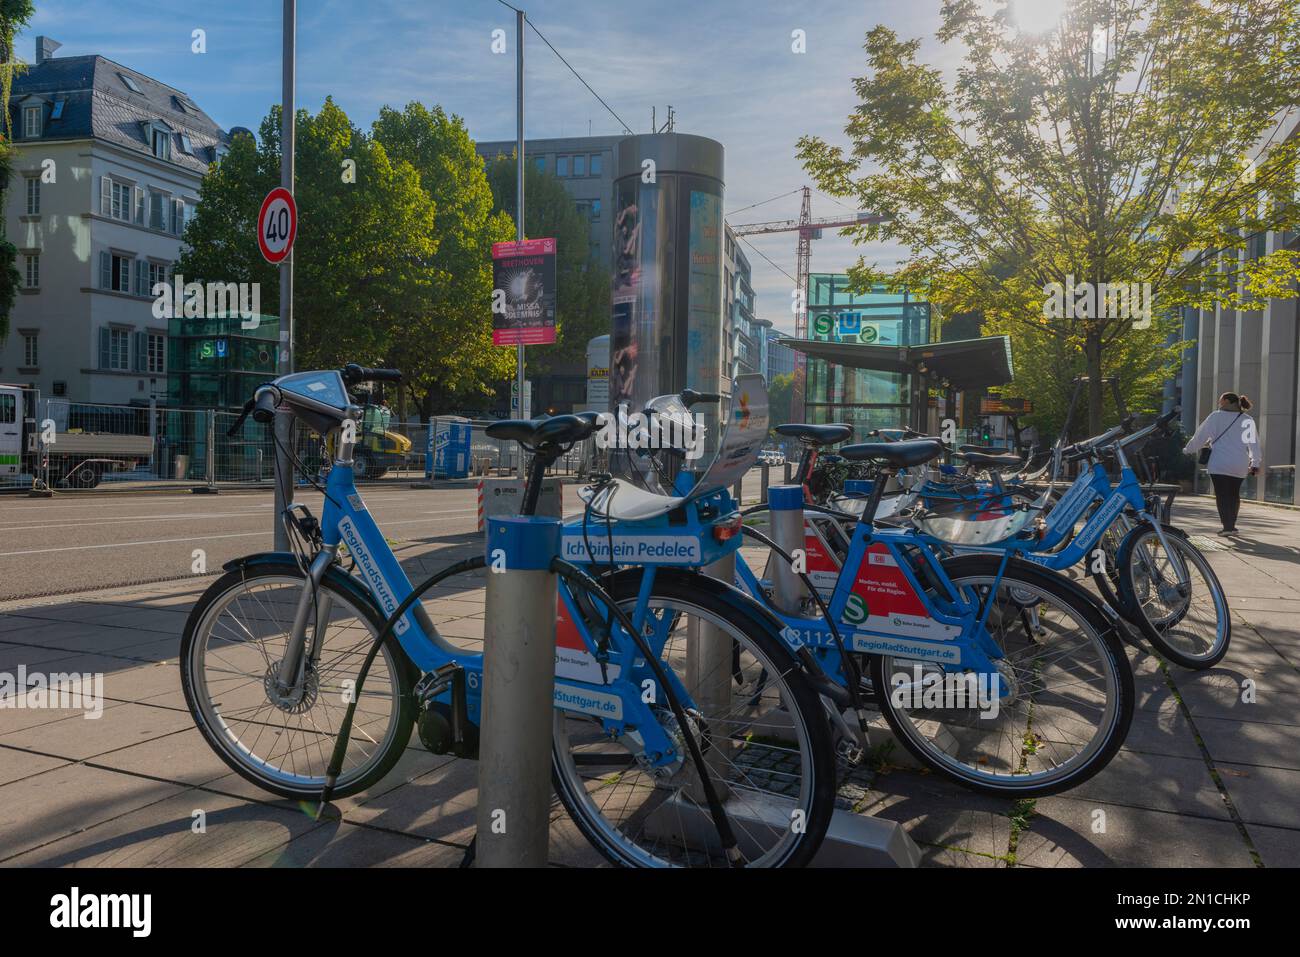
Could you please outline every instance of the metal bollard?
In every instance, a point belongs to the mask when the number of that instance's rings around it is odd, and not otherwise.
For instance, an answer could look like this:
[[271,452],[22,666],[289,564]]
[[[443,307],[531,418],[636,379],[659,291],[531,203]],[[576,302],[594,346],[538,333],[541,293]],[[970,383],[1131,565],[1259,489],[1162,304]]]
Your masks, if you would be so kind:
[[769,463],[764,463],[761,467],[759,503],[767,502],[769,487],[769,475],[771,467]]
[[542,516],[513,516],[489,519],[487,541],[488,566],[484,636],[483,703],[480,733],[476,860],[479,867],[544,867],[547,862],[551,784],[557,586],[550,564],[560,547],[560,521]]
[[[805,545],[804,534],[803,489],[799,486],[793,485],[773,486],[768,495],[771,537],[776,544],[788,554],[794,555],[796,549],[803,549]],[[807,594],[805,586],[786,560],[774,554],[772,566],[773,602],[785,614],[796,614],[800,609],[801,601]]]
[[[705,714],[728,715],[733,713],[732,692],[732,668],[733,642],[728,634],[712,624],[693,617],[689,620],[686,665],[688,691]],[[715,735],[704,759],[719,798],[725,800],[728,790],[726,783],[733,768],[734,744],[727,735]],[[734,552],[702,569],[708,576],[730,584],[734,582],[736,561]],[[706,797],[697,775],[685,788],[698,806],[704,806]]]
[[789,485],[792,481],[793,477],[792,468],[792,462],[787,458],[784,463],[784,484]]

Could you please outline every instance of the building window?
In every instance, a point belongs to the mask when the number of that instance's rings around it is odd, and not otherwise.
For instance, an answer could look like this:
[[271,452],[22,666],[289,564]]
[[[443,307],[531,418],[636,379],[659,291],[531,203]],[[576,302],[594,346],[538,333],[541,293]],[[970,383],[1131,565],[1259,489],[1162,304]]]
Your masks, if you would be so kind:
[[133,93],[140,94],[141,90],[132,77],[129,76],[124,73],[119,72],[118,75],[126,87]]
[[135,261],[130,258],[106,252],[101,252],[101,289],[127,293],[131,293],[131,264]]
[[171,203],[171,215],[170,230],[173,234],[178,236],[182,234],[184,230],[185,210],[185,205],[182,199],[173,199]]
[[23,134],[25,138],[39,138],[42,133],[42,107],[38,105],[24,107],[23,112]]
[[151,192],[148,197],[148,225],[152,228],[161,230],[164,229],[164,203],[167,198],[160,194]]
[[10,393],[0,394],[0,424],[11,424],[17,421],[16,407],[17,405],[16,396]]
[[103,327],[100,331],[100,368],[105,370],[124,371],[129,370],[129,346],[130,336],[128,330]]
[[154,129],[152,132],[152,152],[155,157],[165,160],[170,160],[171,135],[169,131]]
[[591,204],[591,220],[595,222],[600,220],[601,210],[601,199],[594,199]]
[[147,279],[148,284],[144,292],[149,295],[153,295],[152,291],[158,283],[165,284],[168,282],[167,275],[168,266],[164,264],[150,262],[147,267],[148,271]]
[[147,333],[147,359],[145,371],[149,373],[162,374],[165,370],[166,337],[163,333]]
[[561,155],[556,157],[556,176],[561,177],[569,177],[569,157]]
[[40,214],[40,188],[41,182],[38,177],[28,177],[26,181],[26,214],[35,216]]
[[22,335],[24,348],[24,357],[25,367],[30,368],[36,368],[39,364],[38,337],[38,333],[25,333]]
[[132,220],[133,202],[135,197],[143,198],[143,191],[128,184],[117,182],[108,177],[101,177],[101,215],[128,222]]
[[546,171],[546,156],[539,156],[534,159],[535,166],[538,172],[545,173]]
[[39,288],[40,282],[40,259],[39,254],[24,255],[25,263],[25,284],[26,288],[33,289]]
[[601,154],[593,154],[590,156],[589,169],[591,176],[599,176],[602,172],[602,158]]
[[573,162],[573,176],[586,176],[586,155],[576,155],[572,158]]
[[65,99],[59,99],[54,102],[50,117],[51,120],[61,120],[66,101]]

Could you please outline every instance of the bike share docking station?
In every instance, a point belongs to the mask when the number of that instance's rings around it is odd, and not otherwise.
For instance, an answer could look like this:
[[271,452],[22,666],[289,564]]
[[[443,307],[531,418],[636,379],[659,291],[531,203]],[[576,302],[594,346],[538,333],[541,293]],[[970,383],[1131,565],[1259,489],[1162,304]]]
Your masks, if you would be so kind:
[[[899,822],[838,809],[834,813],[822,846],[814,859],[814,866],[841,867],[917,867],[920,863],[920,850]],[[771,486],[768,493],[771,538],[782,552],[791,555],[805,547],[804,492],[799,485]],[[773,604],[785,614],[798,613],[806,589],[799,575],[777,554],[772,564]],[[781,715],[775,713],[768,720],[777,721]],[[734,556],[730,557],[734,571]]]
[[556,626],[557,578],[550,565],[560,549],[560,522],[556,518],[537,516],[492,517],[488,522],[486,548],[487,567],[482,716],[479,750],[476,864],[481,867],[544,867],[547,862],[552,786],[551,780]]

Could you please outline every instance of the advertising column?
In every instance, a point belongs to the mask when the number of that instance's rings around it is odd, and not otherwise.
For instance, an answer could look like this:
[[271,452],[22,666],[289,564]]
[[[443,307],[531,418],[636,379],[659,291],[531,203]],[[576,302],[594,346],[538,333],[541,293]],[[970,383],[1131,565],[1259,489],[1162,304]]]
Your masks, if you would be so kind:
[[[629,413],[641,411],[650,398],[691,388],[707,394],[727,391],[723,368],[722,239],[723,147],[714,140],[685,134],[667,133],[628,137],[618,143],[613,224],[614,243],[609,375],[610,406],[627,405]],[[705,463],[716,448],[718,405],[696,407],[706,418]]]

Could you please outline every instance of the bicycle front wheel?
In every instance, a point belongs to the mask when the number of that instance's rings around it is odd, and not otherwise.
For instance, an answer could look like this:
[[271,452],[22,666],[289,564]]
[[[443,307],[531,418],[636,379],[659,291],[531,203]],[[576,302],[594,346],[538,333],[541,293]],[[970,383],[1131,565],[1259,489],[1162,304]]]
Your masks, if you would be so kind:
[[[307,626],[308,656],[299,683],[293,688],[280,688],[276,682],[300,596],[310,582],[295,564],[276,564],[232,571],[215,582],[202,596],[187,620],[180,649],[182,688],[194,720],[211,747],[229,767],[264,790],[291,799],[319,799],[324,786],[327,767],[363,661],[383,627],[385,619],[374,606],[326,577],[313,597],[318,627]],[[373,664],[360,695],[345,759],[334,793],[342,797],[365,789],[383,777],[399,759],[415,720],[407,660],[390,635]]]
[[992,676],[946,672],[936,663],[873,655],[872,676],[882,713],[901,742],[922,762],[969,788],[987,794],[1021,797],[1048,796],[1078,785],[1102,769],[1125,740],[1135,702],[1132,675],[1122,647],[1100,609],[1061,577],[1018,561],[998,581],[998,557],[963,556],[943,562],[946,573],[962,594],[990,605],[986,628],[1004,656],[995,662],[1002,691],[993,687]]
[[1193,544],[1167,524],[1162,529],[1167,550],[1152,524],[1146,521],[1126,535],[1118,554],[1120,597],[1126,618],[1139,627],[1145,637],[1168,659],[1188,669],[1204,670],[1218,663],[1226,655],[1231,635],[1231,621],[1225,594],[1207,559]]
[[[823,706],[781,640],[751,614],[697,584],[698,576],[682,572],[659,570],[642,632],[650,646],[659,649],[663,669],[674,674],[693,699],[686,716],[703,754],[705,769],[698,768],[689,756],[675,768],[650,767],[633,728],[611,738],[598,719],[565,710],[555,712],[554,765],[557,794],[581,831],[607,859],[624,867],[727,867],[700,783],[706,772],[724,806],[747,867],[790,867],[807,865],[820,844],[833,811],[835,763],[829,728]],[[603,580],[618,605],[630,614],[637,603],[636,576],[620,575]],[[674,738],[677,722],[658,692],[660,722]]]

